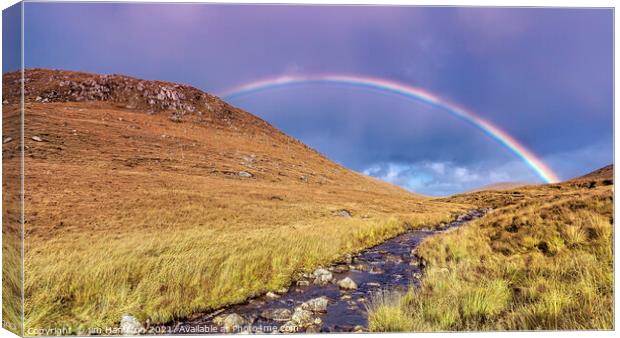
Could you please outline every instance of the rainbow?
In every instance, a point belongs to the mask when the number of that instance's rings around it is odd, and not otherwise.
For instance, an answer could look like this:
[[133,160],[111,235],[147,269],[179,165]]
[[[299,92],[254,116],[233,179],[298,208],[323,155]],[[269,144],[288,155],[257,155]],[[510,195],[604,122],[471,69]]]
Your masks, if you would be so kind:
[[438,97],[422,89],[385,79],[346,75],[315,75],[313,76],[284,76],[264,79],[243,84],[224,92],[221,96],[228,99],[276,88],[294,85],[321,84],[331,84],[352,86],[379,91],[379,92],[395,94],[400,96],[418,101],[446,112],[464,121],[477,128],[521,159],[527,165],[546,183],[559,182],[558,176],[538,157],[506,132],[490,122],[465,109]]

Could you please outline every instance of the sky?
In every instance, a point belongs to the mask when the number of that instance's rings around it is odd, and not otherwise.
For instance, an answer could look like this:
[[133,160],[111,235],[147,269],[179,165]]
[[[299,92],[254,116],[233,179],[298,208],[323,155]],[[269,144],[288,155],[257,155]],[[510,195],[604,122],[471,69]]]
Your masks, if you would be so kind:
[[[240,85],[266,78],[288,75],[343,74],[380,78],[418,87],[470,111],[496,125],[534,153],[562,179],[578,176],[613,162],[613,11],[608,9],[432,7],[308,6],[171,4],[56,3],[26,3],[25,8],[25,66],[120,74],[189,84],[216,95]],[[429,195],[447,195],[498,182],[513,181],[542,182],[535,172],[518,157],[474,127],[441,110],[405,98],[351,86],[311,84],[275,88],[232,98],[227,101],[260,117],[348,168],[389,181],[412,191]],[[3,71],[15,67],[5,61]]]

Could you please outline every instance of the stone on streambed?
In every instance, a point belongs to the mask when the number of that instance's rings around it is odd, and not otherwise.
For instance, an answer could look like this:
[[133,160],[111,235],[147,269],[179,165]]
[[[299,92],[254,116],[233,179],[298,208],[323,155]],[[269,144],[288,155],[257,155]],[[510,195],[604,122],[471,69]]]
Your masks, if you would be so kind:
[[395,255],[388,255],[385,259],[385,261],[391,263],[395,264],[399,264],[403,262],[403,261],[402,257]]
[[348,277],[346,277],[338,282],[338,284],[341,289],[350,290],[354,290],[358,287],[355,281]]
[[249,321],[244,318],[236,313],[232,313],[225,317],[222,324],[224,331],[225,332],[229,333],[231,332],[240,331],[244,325],[248,325]]
[[300,305],[300,308],[304,310],[308,310],[314,312],[325,312],[327,308],[329,301],[327,297],[323,296],[317,298],[311,299],[305,302]]
[[296,282],[296,285],[301,287],[305,286],[309,286],[311,284],[308,281],[304,280],[300,280]]
[[292,321],[289,321],[287,322],[281,326],[280,325],[279,331],[282,333],[293,333],[298,332],[300,328],[296,323]]
[[422,259],[417,256],[413,255],[409,264],[412,266],[416,266],[422,268],[426,266],[426,262]]
[[325,269],[320,268],[316,270],[315,270],[312,275],[314,278],[314,284],[323,285],[325,285],[329,283],[333,278],[333,274],[329,271]]
[[144,332],[144,328],[138,319],[128,314],[123,314],[120,324],[121,332],[124,335],[137,335]]
[[319,333],[320,331],[320,327],[317,325],[311,325],[306,328],[305,333]]
[[363,272],[368,271],[369,268],[367,264],[363,264],[362,263],[355,265],[351,265],[348,267],[352,270],[356,270],[361,271]]
[[313,324],[315,320],[314,315],[312,311],[302,309],[301,307],[297,307],[291,318],[291,321],[296,324],[300,327],[306,327]]
[[281,297],[277,294],[273,292],[269,291],[270,292],[267,292],[265,296],[267,296],[265,297],[272,300],[277,299]]
[[265,318],[266,319],[285,322],[291,320],[293,314],[291,310],[284,308],[272,308],[274,309],[269,309],[265,310],[261,313],[261,317]]
[[378,267],[374,266],[370,268],[369,273],[372,274],[383,274],[384,272],[384,270]]
[[331,267],[330,266],[330,271],[334,272],[335,273],[342,273],[349,270],[349,267],[346,265],[336,265]]

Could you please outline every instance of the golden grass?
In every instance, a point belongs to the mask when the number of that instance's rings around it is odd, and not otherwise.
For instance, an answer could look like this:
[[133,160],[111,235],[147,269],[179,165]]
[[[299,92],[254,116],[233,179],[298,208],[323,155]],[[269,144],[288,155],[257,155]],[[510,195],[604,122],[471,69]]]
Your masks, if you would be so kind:
[[[469,198],[478,203],[495,204],[496,209],[485,217],[448,234],[432,237],[422,243],[417,252],[429,262],[420,289],[412,289],[398,300],[371,306],[370,329],[380,331],[526,330],[593,329],[613,329],[613,315],[612,188],[608,186],[593,186],[590,190],[570,183],[559,186],[528,187],[518,191],[457,196],[453,200],[463,201]],[[381,316],[385,313],[399,313],[397,324],[385,325]],[[511,201],[509,206],[500,206],[507,201]]]
[[[411,227],[430,226],[449,219],[470,207],[466,204],[438,201],[414,195],[394,186],[348,171],[301,144],[271,130],[238,130],[191,123],[175,123],[160,115],[147,115],[103,103],[27,104],[26,157],[25,327],[27,333],[40,329],[67,327],[74,333],[85,333],[88,328],[117,326],[123,313],[129,313],[144,321],[162,323],[245,300],[249,297],[286,286],[297,273],[314,269],[343,255],[378,243]],[[241,170],[249,171],[255,176],[246,180],[234,175]],[[336,211],[347,209],[354,215],[350,218],[337,216]],[[30,135],[39,135],[45,142],[32,142]],[[255,160],[246,163],[251,154]]]
[[[161,323],[194,313],[242,301],[248,297],[288,285],[296,272],[307,271],[334,260],[345,253],[355,251],[376,244],[405,230],[405,223],[414,226],[443,222],[451,215],[438,212],[407,216],[363,219],[355,217],[348,219],[333,216],[329,210],[308,202],[286,207],[277,207],[268,203],[248,200],[212,206],[200,203],[214,195],[193,191],[158,191],[143,195],[137,192],[132,195],[137,200],[136,205],[124,202],[127,214],[116,213],[108,223],[133,224],[136,228],[110,233],[68,233],[48,239],[44,243],[28,244],[26,262],[26,327],[47,327],[62,323],[73,326],[79,331],[91,326],[105,326],[115,324],[123,313],[130,313],[141,319]],[[147,201],[157,201],[149,207],[142,204]],[[150,227],[166,227],[150,232]],[[180,202],[187,199],[192,200],[191,204]]]
[[[19,174],[21,157],[17,156],[7,156],[7,149],[17,147],[17,141],[10,143],[3,143],[2,174],[3,187],[2,202],[2,222],[3,226],[2,231],[2,311],[3,327],[8,330],[17,334],[22,334],[22,321],[23,317],[22,298],[22,227],[20,222],[21,208],[20,194],[21,182]],[[16,133],[20,126],[19,115],[10,116],[3,115],[2,127],[4,135]]]

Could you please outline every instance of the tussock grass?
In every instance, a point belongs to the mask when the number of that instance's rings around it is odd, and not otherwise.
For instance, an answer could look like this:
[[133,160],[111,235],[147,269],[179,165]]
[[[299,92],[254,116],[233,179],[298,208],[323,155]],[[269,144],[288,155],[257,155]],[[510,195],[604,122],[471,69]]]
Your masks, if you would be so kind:
[[409,311],[412,310],[405,305],[406,298],[398,292],[382,291],[373,294],[367,307],[369,315],[369,329],[373,331],[379,331],[390,332],[402,330],[409,331],[413,329],[412,323],[409,319],[411,315]]
[[[370,327],[376,331],[526,330],[589,329],[613,329],[613,255],[612,248],[613,216],[612,189],[608,186],[600,186],[588,189],[568,184],[558,187],[531,187],[511,192],[476,193],[469,196],[475,203],[495,203],[496,209],[485,217],[450,233],[429,238],[417,250],[429,263],[420,288],[411,290],[405,295],[387,302],[376,302],[370,306]],[[399,313],[398,320],[386,323],[386,313]],[[453,198],[462,201],[469,198],[465,195]],[[500,206],[508,200],[508,205]]]

